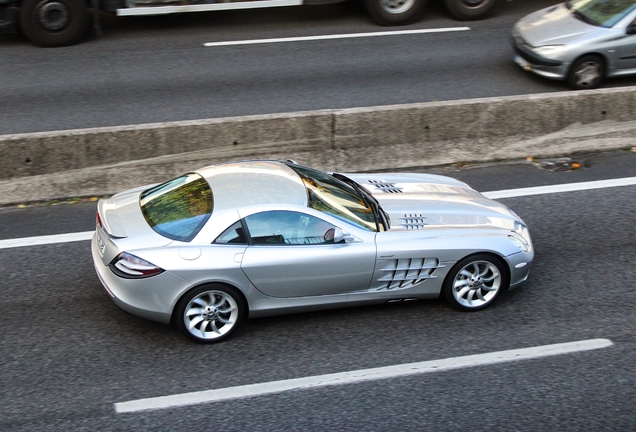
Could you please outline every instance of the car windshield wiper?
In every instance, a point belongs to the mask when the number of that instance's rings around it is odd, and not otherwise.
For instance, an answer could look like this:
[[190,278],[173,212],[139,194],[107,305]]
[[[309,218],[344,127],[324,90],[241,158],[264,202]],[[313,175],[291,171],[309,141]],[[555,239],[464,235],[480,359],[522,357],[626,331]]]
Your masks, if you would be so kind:
[[580,10],[571,9],[572,12],[575,17],[582,21],[591,25],[598,26],[596,27],[600,26],[600,23],[590,18],[586,15],[579,11]]
[[361,185],[349,178],[341,174],[333,173],[332,176],[338,179],[353,187],[358,193],[367,206],[371,208],[374,214],[378,231],[380,222],[386,231],[388,231],[390,227],[388,214],[383,210],[375,197],[364,189]]

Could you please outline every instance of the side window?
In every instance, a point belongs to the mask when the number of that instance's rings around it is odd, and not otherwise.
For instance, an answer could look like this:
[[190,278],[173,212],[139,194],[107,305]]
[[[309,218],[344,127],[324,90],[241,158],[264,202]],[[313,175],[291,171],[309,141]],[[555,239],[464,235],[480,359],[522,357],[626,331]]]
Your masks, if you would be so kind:
[[213,243],[218,244],[247,244],[247,240],[241,222],[239,221],[227,229],[220,235],[217,237]]
[[286,211],[272,211],[255,214],[245,218],[246,224],[253,242],[257,245],[302,245],[325,244],[333,244],[335,227],[331,224],[313,216],[298,212]]

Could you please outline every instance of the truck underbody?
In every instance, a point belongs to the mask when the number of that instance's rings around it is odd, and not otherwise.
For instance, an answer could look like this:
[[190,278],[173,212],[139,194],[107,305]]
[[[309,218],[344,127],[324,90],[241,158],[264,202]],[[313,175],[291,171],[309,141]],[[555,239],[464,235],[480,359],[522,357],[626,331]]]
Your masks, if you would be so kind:
[[[35,45],[49,47],[69,45],[76,43],[84,36],[91,22],[97,35],[101,35],[100,12],[114,13],[118,16],[161,15],[178,13],[264,8],[338,3],[345,0],[250,0],[246,1],[218,0],[0,0],[0,33],[16,33],[20,31]],[[375,22],[381,25],[404,25],[414,22],[422,16],[428,0],[360,0],[367,12]],[[443,0],[446,8],[453,17],[460,20],[480,19],[488,15],[494,8],[498,0]],[[88,15],[92,9],[92,18]]]

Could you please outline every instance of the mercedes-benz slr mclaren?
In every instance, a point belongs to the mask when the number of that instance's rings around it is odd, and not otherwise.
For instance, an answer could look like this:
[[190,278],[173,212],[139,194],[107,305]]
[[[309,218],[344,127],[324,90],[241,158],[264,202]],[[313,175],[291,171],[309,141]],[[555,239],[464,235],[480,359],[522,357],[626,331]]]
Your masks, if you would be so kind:
[[534,253],[527,225],[507,206],[487,198],[464,183],[444,176],[405,173],[357,174],[332,173],[306,167],[291,161],[249,161],[209,166],[160,184],[126,191],[98,202],[97,227],[92,242],[92,253],[97,274],[116,305],[133,314],[164,323],[173,323],[188,337],[199,342],[216,342],[228,337],[245,318],[340,307],[443,297],[459,310],[474,311],[487,307],[504,291],[526,281]]

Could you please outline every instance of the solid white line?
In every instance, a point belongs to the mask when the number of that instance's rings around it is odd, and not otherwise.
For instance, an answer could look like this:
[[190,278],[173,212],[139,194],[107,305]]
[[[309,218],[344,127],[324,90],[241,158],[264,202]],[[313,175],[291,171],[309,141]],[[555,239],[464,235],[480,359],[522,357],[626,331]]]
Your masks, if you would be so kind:
[[278,38],[268,39],[229,41],[204,43],[203,45],[207,47],[246,45],[291,42],[310,41],[358,38],[405,35],[450,32],[467,31],[471,29],[468,27],[455,27],[451,28],[425,29],[397,31],[372,32],[347,34],[324,35],[301,37]]
[[544,194],[548,194],[570,192],[606,188],[624,186],[636,185],[636,177],[630,177],[628,178],[613,179],[607,180],[575,183],[535,187],[486,192],[482,194],[491,199],[496,199],[528,196]]
[[115,403],[114,408],[117,413],[124,413],[163,409],[251,397],[289,391],[356,383],[458,369],[552,356],[605,348],[613,344],[609,339],[592,339],[580,341],[474,355],[437,360],[360,370],[294,379],[247,385],[144,399]]
[[31,237],[2,240],[0,240],[0,249],[11,248],[52,244],[90,240],[96,231],[87,231],[85,232],[80,232],[64,234]]
[[[613,187],[636,185],[636,177],[625,178],[597,181],[564,184],[558,185],[525,188],[485,192],[482,194],[491,199],[497,199],[528,196],[543,194],[561,193]],[[55,235],[0,240],[0,249],[21,247],[89,240],[92,238],[94,231],[83,232]]]

